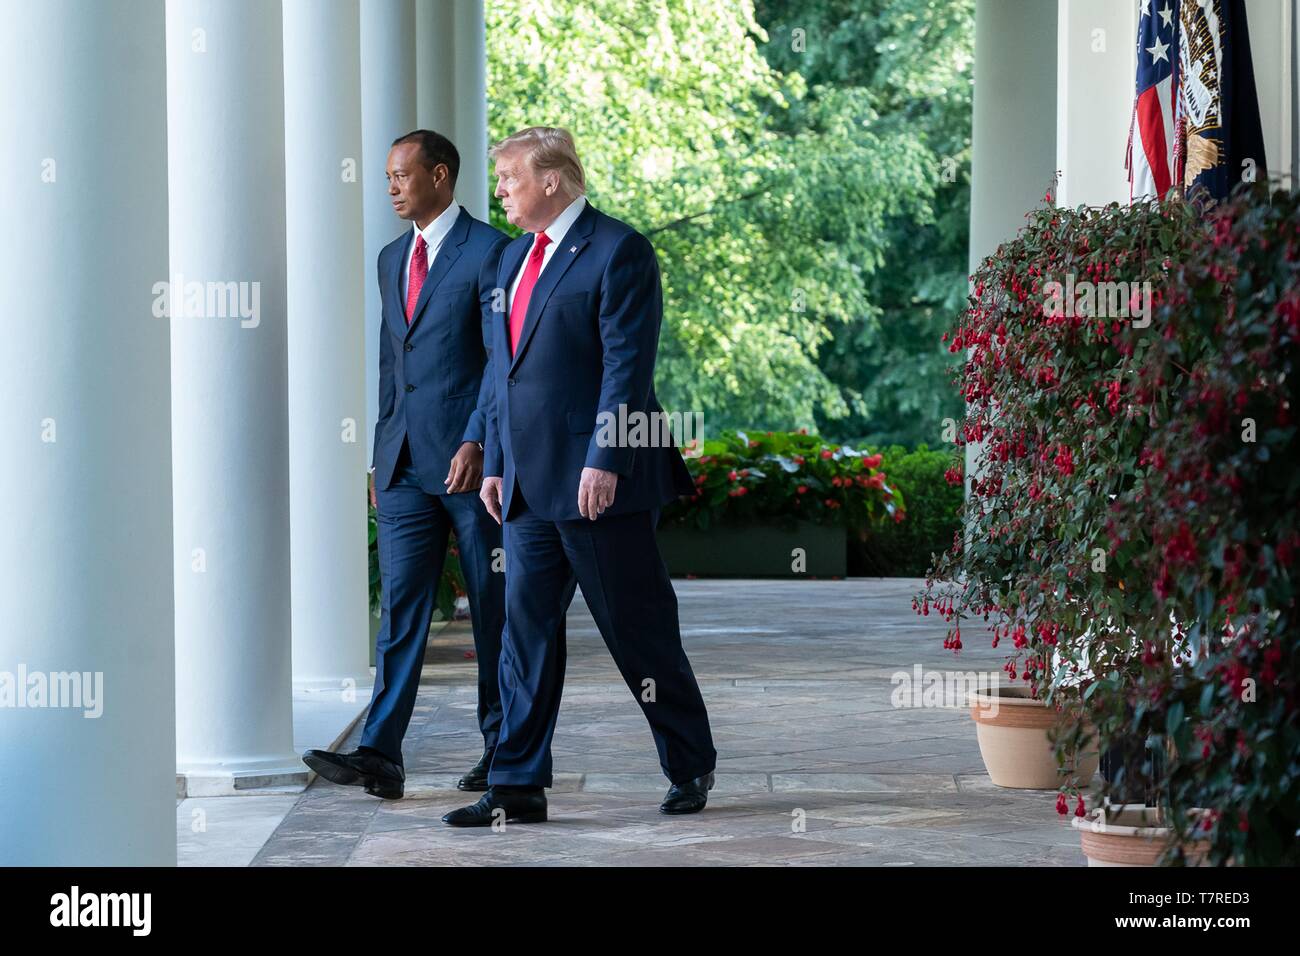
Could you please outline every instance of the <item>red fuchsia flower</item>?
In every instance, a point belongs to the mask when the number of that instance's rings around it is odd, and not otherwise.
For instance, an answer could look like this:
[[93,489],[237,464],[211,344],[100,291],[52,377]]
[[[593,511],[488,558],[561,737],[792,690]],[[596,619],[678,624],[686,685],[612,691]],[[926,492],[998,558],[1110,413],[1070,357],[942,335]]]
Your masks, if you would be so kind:
[[1190,564],[1196,562],[1198,554],[1195,541],[1186,522],[1181,521],[1175,534],[1166,544],[1164,555],[1166,561],[1171,564]]
[[1215,225],[1215,229],[1214,246],[1220,247],[1228,243],[1231,239],[1232,225],[1232,220],[1225,216],[1218,219]]
[[751,439],[748,443],[748,447],[752,448],[759,446],[759,441]]
[[820,453],[820,457],[824,460],[827,460],[833,458],[833,452],[829,449],[825,449]]
[[957,468],[953,467],[945,470],[944,475],[945,479],[949,485],[956,485],[961,484],[963,477],[961,470]]
[[739,473],[741,477],[749,477],[750,473],[750,470],[746,468],[747,469],[742,469]]
[[1294,339],[1300,336],[1300,296],[1293,294],[1287,298],[1280,300],[1275,307],[1275,312],[1282,321],[1289,335]]
[[803,495],[807,493],[808,489],[808,485],[799,485],[796,490],[798,495]]
[[893,515],[893,519],[894,523],[900,523],[904,521],[906,516],[904,512],[900,510],[896,510]]
[[801,466],[805,464],[805,459],[801,456],[794,456],[793,460],[796,464]]
[[877,489],[882,489],[885,476],[882,474],[877,473],[869,477],[864,485]]
[[738,480],[738,473],[734,470],[730,471],[728,476],[730,480],[734,482],[734,481]]
[[877,453],[872,455],[864,457],[862,460],[863,466],[867,468],[872,469],[879,467],[883,460],[883,454]]
[[802,427],[798,430],[800,434],[805,435],[809,434],[806,427]]
[[1082,817],[1086,816],[1086,811],[1085,804],[1081,795],[1078,795],[1077,802],[1074,811],[1074,816],[1078,817]]
[[696,476],[695,481],[696,485],[703,485],[707,479],[707,475],[701,474]]
[[1056,812],[1060,815],[1065,816],[1068,812],[1068,802],[1064,793],[1058,793],[1056,803]]
[[1062,444],[1054,460],[1054,464],[1059,474],[1063,476],[1068,476],[1072,474],[1074,469],[1074,465],[1070,449]]

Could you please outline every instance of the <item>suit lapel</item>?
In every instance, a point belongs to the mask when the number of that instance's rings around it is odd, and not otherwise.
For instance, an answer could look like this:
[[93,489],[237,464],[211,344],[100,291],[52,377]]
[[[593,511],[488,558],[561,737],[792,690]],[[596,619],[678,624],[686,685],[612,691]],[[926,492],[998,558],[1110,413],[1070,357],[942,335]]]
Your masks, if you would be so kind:
[[418,323],[432,295],[461,254],[460,247],[468,237],[470,213],[462,207],[458,216],[429,269],[419,295],[411,322],[406,332],[408,336]]
[[544,268],[532,292],[519,342],[510,369],[511,373],[516,368],[538,324],[540,315],[550,297],[571,265],[578,257],[587,244],[595,222],[595,211],[589,201]]
[[396,241],[388,247],[388,257],[384,267],[381,297],[390,297],[395,306],[391,308],[383,308],[381,303],[381,312],[387,317],[390,330],[400,339],[405,337],[407,330],[405,319],[405,304],[403,300],[401,279],[407,250],[413,238],[408,231],[406,242]]

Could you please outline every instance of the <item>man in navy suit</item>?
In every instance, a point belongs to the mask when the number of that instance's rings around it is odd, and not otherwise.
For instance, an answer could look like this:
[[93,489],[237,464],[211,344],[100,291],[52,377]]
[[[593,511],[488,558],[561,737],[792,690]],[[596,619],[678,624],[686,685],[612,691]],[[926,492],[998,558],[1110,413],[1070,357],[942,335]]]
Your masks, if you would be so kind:
[[596,210],[585,199],[585,174],[568,131],[538,126],[515,134],[493,147],[499,196],[509,222],[527,231],[504,250],[496,283],[502,290],[492,327],[491,400],[486,409],[485,472],[481,496],[492,516],[505,522],[507,622],[500,667],[504,716],[484,798],[442,818],[452,826],[487,826],[499,820],[534,822],[546,820],[545,788],[552,785],[551,743],[559,708],[565,664],[564,618],[578,584],[617,666],[648,720],[663,770],[672,785],[659,809],[666,813],[692,813],[704,808],[717,760],[704,701],[681,642],[676,599],[654,535],[659,509],[679,494],[693,494],[693,483],[674,442],[610,440],[608,421],[662,415],[652,383],[662,312],[662,293],[656,257],[650,241],[629,226]]
[[347,754],[309,749],[303,760],[323,777],[337,783],[359,785],[378,797],[401,798],[405,780],[401,744],[412,714],[450,531],[454,529],[470,606],[478,669],[478,718],[484,741],[483,758],[457,784],[462,790],[484,790],[502,719],[498,672],[504,614],[501,530],[477,494],[481,483],[486,401],[492,387],[485,374],[493,289],[506,235],[473,217],[452,198],[460,161],[453,143],[435,132],[420,129],[395,140],[388,158],[389,193],[396,213],[414,227],[381,250],[377,263],[382,302],[378,420],[376,424],[370,494],[377,509],[379,555],[383,593],[375,687],[359,749]]

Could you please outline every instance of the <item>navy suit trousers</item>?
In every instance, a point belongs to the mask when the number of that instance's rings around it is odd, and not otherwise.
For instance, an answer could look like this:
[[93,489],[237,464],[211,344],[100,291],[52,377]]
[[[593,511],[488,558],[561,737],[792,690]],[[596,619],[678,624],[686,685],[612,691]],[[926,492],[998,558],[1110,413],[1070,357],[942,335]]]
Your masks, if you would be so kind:
[[404,444],[389,488],[377,491],[378,548],[382,585],[382,617],[376,644],[376,679],[361,744],[378,751],[402,766],[401,744],[412,714],[450,532],[454,529],[470,607],[478,669],[478,719],[486,751],[496,746],[503,713],[497,677],[504,620],[504,574],[492,569],[493,560],[501,556],[502,533],[475,491],[442,495],[425,493]]
[[507,621],[499,667],[503,714],[500,737],[489,773],[490,785],[552,786],[551,744],[560,704],[566,659],[564,617],[578,585],[618,669],[648,720],[664,773],[674,783],[686,782],[714,770],[716,759],[705,703],[681,643],[676,596],[655,540],[657,509],[586,520],[549,521],[531,510],[517,487],[503,531],[507,550],[506,587]]

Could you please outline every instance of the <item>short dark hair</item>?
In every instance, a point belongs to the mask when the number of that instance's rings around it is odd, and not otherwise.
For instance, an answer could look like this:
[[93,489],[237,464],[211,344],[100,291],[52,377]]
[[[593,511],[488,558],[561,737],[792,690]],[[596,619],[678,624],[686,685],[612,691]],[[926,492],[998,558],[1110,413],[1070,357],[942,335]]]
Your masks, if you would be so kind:
[[430,170],[440,163],[447,166],[451,184],[454,188],[458,176],[460,161],[457,149],[448,138],[434,131],[423,129],[418,129],[402,136],[393,141],[392,146],[409,143],[417,143],[420,147],[423,165]]

